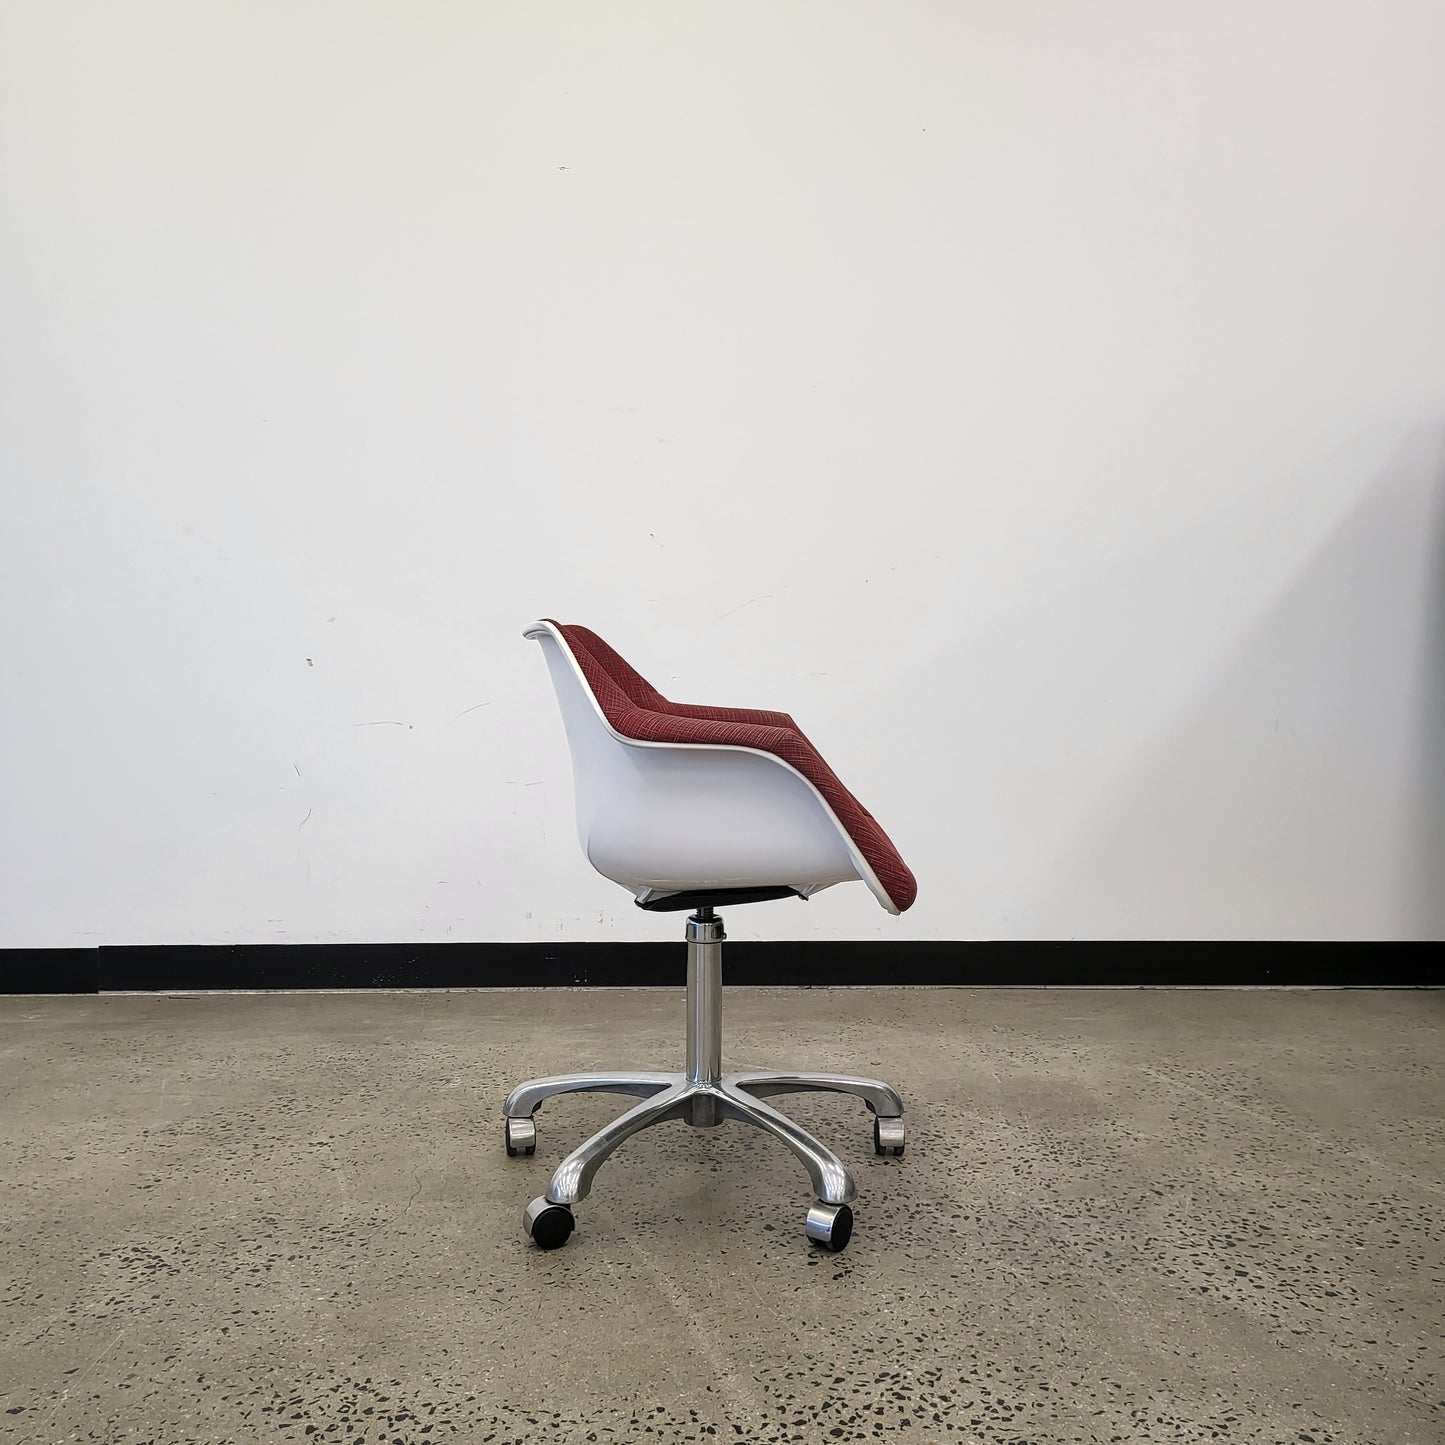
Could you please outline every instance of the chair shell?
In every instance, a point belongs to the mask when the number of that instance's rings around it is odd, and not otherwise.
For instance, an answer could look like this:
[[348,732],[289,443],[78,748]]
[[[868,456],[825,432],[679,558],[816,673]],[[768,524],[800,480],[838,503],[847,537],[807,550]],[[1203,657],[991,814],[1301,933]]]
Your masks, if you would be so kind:
[[816,785],[785,760],[758,748],[707,743],[653,742],[627,737],[611,726],[564,635],[552,621],[537,621],[524,634],[541,644],[558,700],[572,757],[579,842],[594,868],[647,903],[672,893],[787,885],[805,897],[841,882],[862,881],[890,914],[900,911]]

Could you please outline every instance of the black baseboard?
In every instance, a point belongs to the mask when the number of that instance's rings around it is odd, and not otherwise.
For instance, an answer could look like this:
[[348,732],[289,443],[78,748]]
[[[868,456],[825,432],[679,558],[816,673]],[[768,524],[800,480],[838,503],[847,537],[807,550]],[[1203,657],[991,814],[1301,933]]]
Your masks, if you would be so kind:
[[0,950],[0,993],[96,993],[99,988],[99,948],[13,948]]
[[[732,984],[799,986],[1305,986],[1338,987],[1438,987],[1445,983],[1439,945],[1423,943],[1240,942],[739,942],[728,943],[724,955],[725,980]],[[637,943],[516,943],[119,946],[90,949],[0,949],[0,993],[88,993],[122,991],[456,988],[594,986],[682,986],[685,947],[680,941]]]

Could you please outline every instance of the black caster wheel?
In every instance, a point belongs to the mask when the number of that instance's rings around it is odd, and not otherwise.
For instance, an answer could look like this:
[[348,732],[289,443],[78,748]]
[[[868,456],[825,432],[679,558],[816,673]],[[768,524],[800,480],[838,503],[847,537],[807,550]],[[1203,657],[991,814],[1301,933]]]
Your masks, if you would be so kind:
[[531,1202],[524,1212],[524,1226],[529,1236],[540,1249],[549,1250],[559,1248],[565,1244],[575,1228],[575,1222],[570,1206],[553,1203],[541,1196]]
[[875,1154],[883,1156],[900,1156],[904,1153],[905,1143],[904,1123],[901,1118],[875,1118],[873,1129]]
[[537,1137],[535,1125],[529,1117],[525,1119],[508,1117],[505,1122],[505,1139],[507,1156],[514,1157],[521,1155],[531,1156],[535,1152]]
[[836,1205],[818,1202],[809,1209],[805,1226],[805,1233],[810,1240],[834,1252],[844,1250],[851,1236],[853,1225],[853,1213],[847,1204]]

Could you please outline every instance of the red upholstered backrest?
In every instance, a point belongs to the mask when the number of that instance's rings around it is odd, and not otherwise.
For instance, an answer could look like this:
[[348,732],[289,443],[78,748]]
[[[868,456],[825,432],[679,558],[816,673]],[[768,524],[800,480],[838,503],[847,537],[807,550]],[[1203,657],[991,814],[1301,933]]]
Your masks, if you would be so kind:
[[648,710],[666,712],[669,707],[668,701],[619,654],[597,634],[582,626],[556,624],[576,656],[580,649],[585,650],[633,705]]
[[837,777],[822,756],[787,714],[747,709],[708,707],[671,703],[599,636],[585,627],[554,623],[572,652],[608,723],[621,735],[641,741],[739,746],[770,752],[792,765],[819,790],[899,911],[910,908],[917,894],[916,880],[881,826]]

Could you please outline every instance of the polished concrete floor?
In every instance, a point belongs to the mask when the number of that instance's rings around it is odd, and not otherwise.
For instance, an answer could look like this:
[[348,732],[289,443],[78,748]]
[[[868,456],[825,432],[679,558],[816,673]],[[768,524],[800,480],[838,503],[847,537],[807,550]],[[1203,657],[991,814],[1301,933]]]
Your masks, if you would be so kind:
[[610,1064],[673,1068],[682,1044],[680,992],[632,991],[0,999],[0,1441],[203,1442],[584,1442],[682,1441],[1277,1442],[1424,1445],[1445,1441],[1445,993],[735,990],[727,995],[727,1064],[850,1069],[889,1078],[909,1102],[909,1148],[900,1161],[873,1158],[868,1114],[853,1101],[817,1096],[778,1101],[845,1155],[858,1177],[857,1231],[846,1253],[825,1254],[803,1240],[806,1178],[784,1148],[753,1130],[666,1125],[634,1139],[603,1168],[567,1248],[543,1254],[521,1234],[521,1211],[562,1155],[626,1103],[578,1096],[543,1107],[537,1157],[508,1160],[499,1142],[499,1106],[509,1083],[530,1074]]

